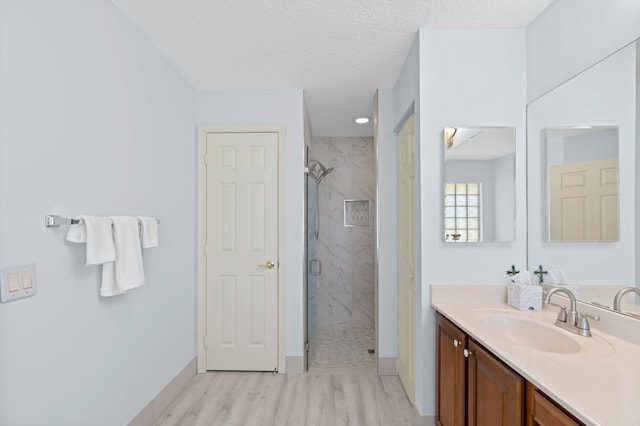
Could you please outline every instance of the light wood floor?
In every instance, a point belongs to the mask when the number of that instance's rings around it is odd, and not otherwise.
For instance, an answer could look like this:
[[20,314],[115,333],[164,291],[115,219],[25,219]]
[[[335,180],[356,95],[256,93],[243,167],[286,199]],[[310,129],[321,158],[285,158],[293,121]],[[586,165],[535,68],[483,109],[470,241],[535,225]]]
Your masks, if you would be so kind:
[[378,376],[372,373],[309,373],[297,375],[286,375],[267,373],[229,372],[208,372],[196,376],[176,398],[156,423],[163,426],[178,425],[244,425],[248,426],[259,425],[269,426],[290,425],[294,426],[329,425],[393,426],[418,424],[414,416],[414,410],[407,398],[397,376]]

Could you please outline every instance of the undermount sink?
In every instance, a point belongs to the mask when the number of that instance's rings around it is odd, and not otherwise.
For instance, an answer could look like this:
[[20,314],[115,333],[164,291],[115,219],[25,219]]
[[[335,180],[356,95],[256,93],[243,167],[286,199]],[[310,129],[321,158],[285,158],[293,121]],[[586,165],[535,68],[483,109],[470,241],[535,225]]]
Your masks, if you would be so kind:
[[563,354],[576,354],[582,350],[582,345],[566,333],[540,322],[510,315],[498,314],[484,314],[477,319],[481,324],[490,328],[500,337],[512,343],[532,349],[547,352]]

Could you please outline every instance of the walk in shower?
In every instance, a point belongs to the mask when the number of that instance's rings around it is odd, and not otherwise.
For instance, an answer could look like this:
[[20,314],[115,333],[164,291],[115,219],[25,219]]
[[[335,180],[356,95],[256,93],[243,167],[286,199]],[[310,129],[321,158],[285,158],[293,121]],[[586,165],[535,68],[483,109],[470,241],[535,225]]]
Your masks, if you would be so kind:
[[307,368],[311,371],[345,369],[359,369],[373,371],[375,367],[375,209],[375,164],[372,138],[313,138],[307,152],[306,198],[307,228],[306,232],[307,276],[307,337],[308,341]]

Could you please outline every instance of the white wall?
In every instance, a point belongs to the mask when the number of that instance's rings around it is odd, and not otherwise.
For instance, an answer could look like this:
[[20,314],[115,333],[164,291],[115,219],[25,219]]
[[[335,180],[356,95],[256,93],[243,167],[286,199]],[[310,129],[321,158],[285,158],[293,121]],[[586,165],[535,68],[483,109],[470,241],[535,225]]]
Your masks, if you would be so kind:
[[516,176],[514,172],[514,157],[511,155],[507,155],[493,161],[494,163],[494,190],[495,190],[493,219],[495,224],[495,241],[513,241],[514,235],[516,214],[515,203],[515,182]]
[[[418,102],[419,90],[419,51],[418,38],[416,37],[393,89],[379,90],[378,95],[378,118],[377,153],[378,211],[378,344],[379,358],[396,358],[398,354],[398,237],[398,217],[397,144],[397,134],[407,118],[413,113],[419,118]],[[419,146],[419,134],[418,121],[416,118],[416,129],[415,142]],[[418,272],[416,272],[416,282],[420,282]],[[416,232],[420,229],[419,221],[416,225]],[[420,318],[416,314],[416,321]]]
[[285,263],[286,301],[286,356],[303,356],[304,298],[303,288],[304,260],[304,146],[303,92],[299,90],[285,90],[263,91],[243,90],[201,92],[197,94],[197,125],[239,125],[256,124],[285,126],[285,227],[285,241],[286,259]]
[[[546,270],[564,270],[568,282],[576,284],[592,284],[596,283],[630,285],[635,284],[635,193],[636,167],[635,163],[636,117],[636,47],[630,45],[584,72],[555,90],[532,102],[528,107],[528,147],[529,247],[529,261],[531,265],[543,264]],[[542,157],[543,129],[547,127],[562,127],[588,124],[595,126],[618,126],[619,140],[619,189],[620,241],[616,243],[544,243],[545,203],[543,176],[544,165]],[[584,265],[601,265],[601,267],[588,267]]]
[[[430,306],[430,283],[483,283],[504,281],[505,272],[512,263],[519,267],[526,264],[526,188],[524,178],[517,181],[516,214],[518,223],[515,243],[487,244],[446,244],[442,238],[442,129],[452,123],[464,123],[471,126],[511,126],[516,128],[516,168],[525,172],[525,48],[524,30],[421,30],[407,58],[393,90],[379,90],[378,179],[379,205],[388,207],[379,211],[379,249],[381,254],[385,248],[383,231],[387,225],[393,234],[394,252],[386,256],[379,255],[379,293],[392,296],[387,304],[379,300],[379,312],[386,311],[393,320],[393,327],[383,328],[384,321],[380,321],[380,341],[386,336],[386,332],[397,331],[397,179],[396,132],[410,112],[415,111],[416,119],[417,196],[420,201],[416,206],[417,258],[416,282],[420,284],[416,290],[417,305],[416,376],[416,406],[422,415],[432,415],[435,410],[435,312]],[[393,354],[397,356],[397,339],[387,339],[395,345]]]
[[398,271],[397,260],[398,254],[397,227],[398,223],[397,208],[397,152],[394,134],[393,110],[394,106],[394,91],[390,89],[380,89],[378,93],[377,124],[377,135],[375,142],[377,193],[377,228],[376,232],[377,244],[377,268],[378,276],[377,311],[378,315],[377,332],[377,353],[379,358],[396,358],[398,354],[398,298],[397,285]]
[[[563,163],[571,163],[584,162],[604,159],[617,158],[619,155],[618,151],[619,139],[617,129],[609,129],[601,131],[566,137],[563,152],[564,156]],[[633,88],[633,84],[629,87]]]
[[[0,305],[0,425],[123,425],[135,415],[196,355],[195,337],[196,269],[196,162],[195,92],[107,0],[3,1],[0,16],[0,233],[0,261],[2,266],[36,262],[38,294],[34,297]],[[160,247],[144,252],[146,285],[123,296],[102,299],[99,295],[100,269],[85,267],[85,246],[65,242],[66,227],[45,230],[43,220],[46,213],[70,217],[81,214],[157,216],[160,220]]]
[[[638,74],[636,74],[636,121],[635,132],[636,130],[635,146],[640,148],[640,78],[638,78]],[[636,172],[635,187],[635,211],[640,213],[640,172]],[[635,265],[640,265],[640,235],[636,235],[635,248]],[[640,71],[640,43],[637,43],[636,56],[636,68],[637,72]],[[636,286],[640,286],[640,267],[637,267],[635,280]],[[635,165],[640,164],[640,149],[635,149]],[[640,215],[636,215],[636,219],[635,223],[636,229],[640,229]]]
[[526,28],[527,44],[527,97],[529,102],[549,91],[628,43],[640,37],[640,3],[636,0],[618,0],[611,2],[596,0],[556,0]]
[[[420,30],[420,147],[421,190],[420,194],[422,231],[420,235],[422,272],[421,323],[418,332],[419,346],[417,358],[420,362],[416,400],[419,411],[424,414],[432,414],[435,410],[434,392],[435,388],[435,311],[430,307],[430,283],[487,283],[504,282],[506,270],[513,264],[522,269],[526,263],[526,188],[524,174],[526,163],[525,113],[526,93],[525,30]],[[440,204],[442,188],[442,128],[452,123],[463,123],[471,127],[494,126],[515,127],[516,143],[516,212],[517,225],[514,243],[450,244],[443,242],[441,237],[443,224]]]

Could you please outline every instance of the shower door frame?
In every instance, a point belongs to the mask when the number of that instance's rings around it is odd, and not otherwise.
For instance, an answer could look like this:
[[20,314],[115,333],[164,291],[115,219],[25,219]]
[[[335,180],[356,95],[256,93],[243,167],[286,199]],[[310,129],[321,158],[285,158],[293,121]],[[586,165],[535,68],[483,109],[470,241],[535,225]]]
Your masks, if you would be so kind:
[[304,267],[303,298],[304,302],[303,307],[304,310],[303,315],[304,319],[303,336],[303,371],[308,371],[310,361],[309,356],[310,358],[309,325],[309,293],[308,289],[309,283],[309,251],[308,246],[309,242],[308,231],[308,212],[309,206],[308,191],[309,179],[310,177],[308,172],[310,151],[310,145],[305,145],[304,164],[304,219]]

